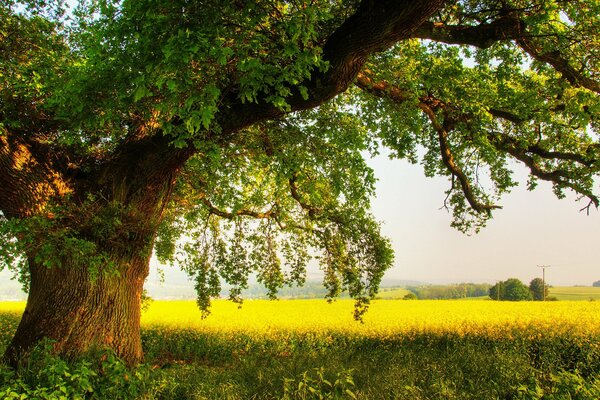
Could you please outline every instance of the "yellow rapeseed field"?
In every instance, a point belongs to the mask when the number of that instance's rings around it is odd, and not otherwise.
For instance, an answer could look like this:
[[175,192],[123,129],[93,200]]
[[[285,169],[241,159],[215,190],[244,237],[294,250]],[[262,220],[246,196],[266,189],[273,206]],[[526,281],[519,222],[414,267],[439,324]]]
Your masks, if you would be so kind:
[[402,301],[374,301],[364,319],[364,323],[357,322],[352,318],[353,300],[341,300],[329,304],[324,300],[283,300],[277,301],[247,300],[240,309],[236,304],[221,299],[213,303],[211,315],[204,320],[193,301],[155,301],[143,315],[141,323],[145,326],[158,326],[184,328],[192,328],[209,331],[258,333],[266,335],[270,332],[292,331],[299,332],[333,332],[381,337],[388,336],[424,333],[444,333],[462,335],[471,334],[508,338],[516,332],[548,336],[568,334],[586,336],[600,335],[600,302],[514,302],[438,300]]
[[[210,316],[203,319],[194,301],[154,301],[142,317],[142,325],[146,327],[183,328],[226,333],[243,332],[253,334],[267,335],[271,332],[289,331],[322,333],[329,332],[380,337],[424,333],[467,335],[473,334],[499,338],[509,338],[517,332],[521,337],[523,333],[548,336],[560,335],[591,336],[600,335],[600,302],[585,301],[573,302],[514,302],[439,300],[400,301],[374,300],[362,323],[353,320],[352,313],[354,304],[352,300],[338,300],[328,304],[324,299],[311,300],[246,300],[240,309],[237,304],[223,300],[214,301]],[[24,302],[0,302],[0,312],[18,312],[23,310]]]

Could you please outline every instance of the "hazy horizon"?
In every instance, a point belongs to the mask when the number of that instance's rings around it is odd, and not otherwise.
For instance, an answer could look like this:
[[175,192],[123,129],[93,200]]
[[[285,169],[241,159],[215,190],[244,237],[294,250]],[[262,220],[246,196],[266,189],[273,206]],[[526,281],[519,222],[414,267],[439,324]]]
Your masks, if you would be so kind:
[[378,178],[377,195],[372,201],[373,214],[382,222],[382,232],[391,239],[396,255],[394,267],[386,272],[386,277],[432,282],[459,282],[492,283],[512,277],[528,282],[542,273],[538,265],[551,265],[546,270],[546,281],[554,286],[590,285],[600,278],[600,262],[594,249],[600,234],[600,213],[595,209],[591,209],[590,215],[579,211],[586,203],[576,202],[573,193],[567,193],[567,198],[560,200],[555,197],[550,184],[542,181],[532,193],[525,189],[526,172],[517,165],[515,177],[522,183],[498,202],[504,208],[493,212],[494,217],[477,235],[467,236],[450,227],[451,215],[441,208],[449,183],[445,177],[425,178],[421,165],[414,165],[402,160],[390,160],[383,155],[369,161]]

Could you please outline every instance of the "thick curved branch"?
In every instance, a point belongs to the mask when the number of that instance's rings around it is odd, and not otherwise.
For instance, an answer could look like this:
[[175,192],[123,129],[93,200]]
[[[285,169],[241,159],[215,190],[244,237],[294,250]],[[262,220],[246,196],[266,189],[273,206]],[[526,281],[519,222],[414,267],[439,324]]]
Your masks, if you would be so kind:
[[440,22],[424,22],[414,33],[412,37],[450,44],[474,46],[480,48],[487,48],[499,41],[513,40],[529,55],[536,60],[550,65],[574,86],[581,86],[600,94],[600,83],[586,76],[572,66],[568,60],[558,50],[546,52],[535,45],[531,35],[527,33],[525,23],[519,19],[516,15],[511,13],[504,16],[492,22],[473,26],[448,25]]
[[448,136],[448,131],[446,127],[439,123],[434,111],[425,103],[420,103],[419,107],[429,118],[435,130],[437,131],[441,157],[444,164],[451,174],[456,177],[459,181],[464,195],[471,207],[471,208],[480,213],[489,213],[491,210],[503,208],[501,206],[490,204],[484,204],[478,201],[467,176],[456,163],[453,155],[450,149],[447,138]]
[[587,167],[592,167],[598,160],[586,157],[580,154],[567,152],[553,151],[549,151],[542,148],[538,145],[531,145],[527,147],[526,152],[534,154],[546,159],[555,159],[570,161],[574,161],[579,163]]
[[[323,47],[323,59],[329,63],[327,71],[314,71],[310,79],[302,83],[308,90],[308,98],[304,98],[299,91],[292,90],[294,94],[286,99],[292,111],[314,108],[341,93],[352,83],[370,55],[385,50],[401,40],[409,38],[417,28],[445,3],[445,0],[436,0],[419,2],[407,0],[363,0],[354,14],[350,17],[329,36]],[[221,134],[225,137],[240,129],[262,120],[276,118],[283,115],[284,111],[262,100],[257,103],[242,102],[233,89],[230,94],[223,102],[221,111],[215,118],[222,129]]]
[[490,23],[481,24],[473,26],[465,25],[449,25],[439,22],[432,22],[428,21],[422,24],[413,34],[413,38],[426,39],[447,44],[468,45],[483,48],[487,48],[499,41],[516,39],[522,36],[524,24],[517,18],[509,14]]
[[207,208],[210,214],[216,215],[223,218],[229,219],[233,219],[239,216],[246,216],[251,217],[257,219],[263,219],[274,218],[278,215],[274,207],[267,211],[263,212],[259,212],[251,210],[244,209],[238,210],[234,212],[229,212],[221,210],[216,207],[206,198],[202,198],[202,202]]
[[355,85],[364,91],[380,98],[386,98],[399,105],[410,99],[409,93],[402,89],[385,81],[374,81],[369,75],[370,71],[366,70],[358,74],[355,83]]
[[[525,150],[528,153],[534,154],[545,159],[556,159],[573,161],[588,167],[592,167],[598,160],[582,154],[576,153],[556,151],[551,151],[544,149],[537,144],[528,146]],[[492,108],[487,111],[494,117],[503,119],[516,124],[520,124],[526,122],[527,120],[507,111]],[[515,140],[505,136],[505,141],[515,143]],[[594,144],[589,146],[590,150],[593,149]]]

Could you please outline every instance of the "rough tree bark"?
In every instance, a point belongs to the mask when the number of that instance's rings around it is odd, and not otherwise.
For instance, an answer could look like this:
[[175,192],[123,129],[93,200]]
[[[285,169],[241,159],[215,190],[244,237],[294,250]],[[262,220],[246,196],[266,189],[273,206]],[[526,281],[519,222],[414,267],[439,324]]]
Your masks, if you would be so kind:
[[[6,352],[5,356],[12,365],[17,365],[20,360],[26,359],[26,353],[43,338],[51,339],[55,353],[68,357],[81,355],[94,348],[110,348],[129,363],[133,364],[141,361],[143,353],[140,338],[140,307],[144,280],[148,272],[148,257],[142,257],[132,254],[130,258],[121,260],[120,274],[104,276],[91,280],[85,268],[79,265],[65,265],[59,268],[48,268],[30,259],[30,269],[31,281],[27,305],[15,335]],[[137,250],[132,246],[132,253]]]
[[[138,363],[143,356],[140,338],[141,297],[144,281],[147,275],[154,238],[165,206],[169,199],[179,169],[191,153],[186,150],[174,150],[166,144],[168,139],[160,135],[132,139],[105,165],[77,179],[67,178],[68,173],[60,169],[60,163],[51,164],[46,152],[14,135],[4,132],[0,137],[0,169],[5,190],[0,191],[0,205],[6,217],[24,220],[35,218],[47,220],[49,231],[40,231],[26,247],[30,280],[27,305],[15,335],[3,356],[15,367],[42,338],[52,339],[55,353],[68,357],[78,356],[93,348],[111,348],[131,365]],[[63,230],[93,244],[99,253],[104,253],[111,264],[95,271],[71,249],[53,249],[59,260],[49,268],[39,256],[40,250],[47,244],[56,247],[52,233]],[[109,234],[93,232],[106,220],[102,216],[118,214],[119,225]],[[59,204],[59,214],[50,206]],[[98,222],[92,221],[96,215],[100,217]]]

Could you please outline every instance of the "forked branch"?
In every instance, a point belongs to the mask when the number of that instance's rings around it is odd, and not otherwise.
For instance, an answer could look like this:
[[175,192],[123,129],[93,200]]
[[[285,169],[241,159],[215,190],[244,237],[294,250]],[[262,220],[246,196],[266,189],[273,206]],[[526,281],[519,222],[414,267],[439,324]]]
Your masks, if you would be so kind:
[[[464,195],[470,205],[475,211],[488,213],[493,209],[501,208],[500,206],[489,204],[485,204],[478,201],[468,177],[456,162],[451,150],[447,139],[449,132],[454,124],[449,114],[445,114],[445,120],[443,124],[439,122],[435,112],[436,109],[445,109],[449,106],[441,101],[431,96],[421,96],[418,102],[418,106],[427,116],[438,135],[439,144],[441,157],[444,164],[450,173],[459,180]],[[396,86],[384,81],[375,82],[367,73],[360,73],[357,78],[356,85],[366,92],[378,97],[387,99],[398,105],[403,103],[409,99],[408,93]]]

